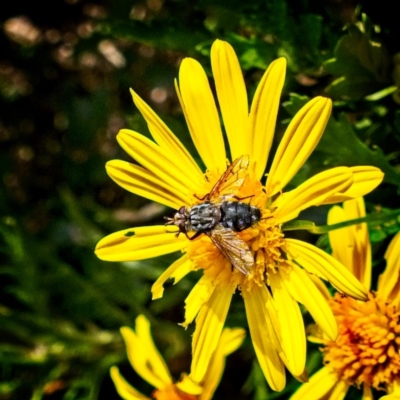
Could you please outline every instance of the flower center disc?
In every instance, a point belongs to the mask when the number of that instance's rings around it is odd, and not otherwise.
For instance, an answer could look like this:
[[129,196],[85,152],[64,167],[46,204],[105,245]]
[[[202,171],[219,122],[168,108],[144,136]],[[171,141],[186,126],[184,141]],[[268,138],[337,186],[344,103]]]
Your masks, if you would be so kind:
[[394,304],[380,300],[370,293],[368,302],[362,303],[348,297],[341,297],[337,293],[332,301],[332,309],[338,322],[339,334],[337,342],[328,342],[324,350],[324,363],[337,373],[339,377],[347,383],[357,385],[366,384],[372,386],[376,389],[383,389],[400,377],[400,357],[399,353],[400,335],[399,312]]
[[[259,181],[252,178],[249,173],[233,198],[225,200],[211,199],[211,203],[217,203],[225,201],[240,201],[260,209],[261,213],[260,221],[248,228],[235,234],[251,253],[254,259],[254,265],[251,272],[247,275],[232,267],[231,263],[212,242],[210,238],[204,234],[188,243],[187,250],[189,257],[198,269],[203,269],[205,275],[209,276],[215,284],[224,283],[234,283],[243,290],[251,290],[254,284],[259,286],[267,284],[269,272],[275,273],[278,268],[291,267],[291,262],[286,250],[286,243],[280,226],[276,222],[272,211],[268,207],[268,198],[263,187]],[[206,185],[202,193],[206,194],[210,192],[218,178],[208,173]],[[203,198],[197,194],[196,198]],[[197,201],[197,205],[203,201]],[[218,195],[223,196],[224,192]]]

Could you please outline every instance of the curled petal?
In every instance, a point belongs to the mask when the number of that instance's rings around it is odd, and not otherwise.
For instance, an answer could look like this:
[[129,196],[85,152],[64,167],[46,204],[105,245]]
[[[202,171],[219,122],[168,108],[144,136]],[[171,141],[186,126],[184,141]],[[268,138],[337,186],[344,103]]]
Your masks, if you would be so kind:
[[294,265],[292,270],[286,279],[282,277],[283,283],[292,297],[297,301],[303,304],[308,310],[318,325],[328,337],[332,341],[336,340],[338,333],[337,324],[331,309],[321,293],[308,276],[307,273],[300,268]]
[[327,197],[336,192],[350,187],[353,181],[353,177],[349,168],[345,167],[336,167],[315,175],[300,185],[294,190],[281,194],[271,206],[277,208],[274,215],[278,223],[283,223],[296,218],[301,211],[312,206],[318,205]]
[[110,374],[115,386],[118,393],[124,400],[150,400],[150,398],[144,395],[139,392],[128,383],[122,376],[119,371],[118,367],[111,367]]
[[246,134],[246,130],[248,118],[248,107],[247,94],[242,72],[236,55],[231,45],[226,42],[219,40],[215,40],[211,48],[211,61],[218,99],[230,147],[232,160],[234,160],[244,154],[249,154],[249,148],[250,141]]
[[274,300],[265,286],[260,287],[254,286],[250,292],[243,291],[242,294],[244,299],[247,318],[251,337],[258,361],[266,379],[273,390],[277,391],[281,391],[285,386],[286,381],[284,364],[281,359],[281,355],[283,355],[283,351],[280,345],[280,339],[277,334],[275,328],[279,326],[279,322],[276,311],[273,305]]
[[212,294],[207,302],[202,307],[196,319],[196,327],[193,335],[192,346],[192,361],[190,377],[197,382],[201,381],[206,373],[212,356],[217,346],[227,314],[235,287],[235,285],[230,286],[218,287]]
[[132,366],[139,375],[153,386],[159,389],[169,386],[172,382],[172,380],[167,367],[163,359],[156,348],[153,342],[150,331],[150,322],[141,314],[136,320],[136,332],[127,327],[121,328],[121,333],[124,339],[126,345],[128,358]]
[[[348,387],[343,381],[338,380],[337,375],[329,370],[327,367],[323,367],[311,377],[309,381],[301,386],[290,398],[290,400],[320,399],[335,400],[343,399],[347,393]],[[337,396],[336,398],[332,394],[333,390]]]
[[196,148],[205,164],[208,169],[212,170],[216,170],[222,173],[226,168],[226,155],[219,117],[212,92],[206,75],[200,63],[193,59],[189,58],[185,58],[181,64],[179,72],[179,87],[176,83],[176,89],[187,124]]
[[277,310],[282,338],[281,344],[288,361],[290,371],[294,376],[298,376],[302,374],[305,368],[306,356],[306,339],[303,319],[297,302],[282,283],[282,277],[276,274],[270,274],[269,279],[273,296]]
[[132,228],[116,232],[105,237],[97,243],[95,251],[96,255],[101,259],[107,261],[135,261],[158,256],[174,252],[183,249],[187,243],[187,239],[182,234],[177,238],[175,234],[166,231],[166,226],[155,226]]
[[152,300],[158,299],[163,296],[164,288],[163,286],[168,278],[174,279],[174,284],[178,283],[178,282],[192,270],[193,265],[186,254],[180,258],[173,263],[169,268],[163,272],[153,285],[151,290],[152,294]]
[[[251,146],[250,158],[257,162],[256,167],[256,178],[260,180],[265,170],[274,134],[281,93],[285,79],[286,67],[286,59],[280,58],[271,63],[269,67],[264,74],[258,86],[252,101],[249,118],[248,131],[248,140]],[[248,150],[248,143],[244,149]]]
[[184,204],[189,204],[191,197],[187,196],[187,188],[183,193],[171,187],[170,183],[162,180],[157,176],[141,167],[121,160],[111,160],[106,165],[106,169],[108,174],[117,184],[130,192],[175,209],[179,209]]
[[286,241],[290,247],[290,254],[295,262],[300,265],[311,274],[315,274],[321,278],[329,281],[339,292],[344,293],[356,299],[366,301],[367,299],[367,292],[363,285],[359,282],[349,270],[338,261],[328,254],[314,246],[302,241],[294,239],[286,239]]
[[302,166],[317,145],[322,135],[330,116],[332,107],[332,103],[330,99],[322,97],[316,97],[303,106],[294,117],[288,127],[280,143],[273,161],[267,180],[266,189],[269,196],[272,196],[280,192],[293,177]]
[[370,166],[356,166],[354,167],[349,167],[353,174],[353,183],[350,188],[343,192],[334,194],[330,196],[326,199],[320,204],[332,204],[342,202],[356,198],[361,197],[367,194],[373,190],[382,182],[384,175],[382,171],[378,168]]

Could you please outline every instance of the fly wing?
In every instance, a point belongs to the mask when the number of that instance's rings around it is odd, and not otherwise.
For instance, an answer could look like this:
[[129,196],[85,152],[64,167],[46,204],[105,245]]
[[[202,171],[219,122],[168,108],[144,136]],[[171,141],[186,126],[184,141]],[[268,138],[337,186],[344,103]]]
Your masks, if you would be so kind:
[[247,175],[247,170],[249,166],[249,155],[244,155],[239,157],[230,164],[225,172],[224,172],[206,197],[207,202],[208,200],[218,197],[223,198],[233,197],[243,184],[245,179]]
[[231,262],[233,266],[245,275],[249,275],[254,265],[254,258],[248,246],[234,231],[221,227],[213,230],[207,234],[214,244],[227,259]]

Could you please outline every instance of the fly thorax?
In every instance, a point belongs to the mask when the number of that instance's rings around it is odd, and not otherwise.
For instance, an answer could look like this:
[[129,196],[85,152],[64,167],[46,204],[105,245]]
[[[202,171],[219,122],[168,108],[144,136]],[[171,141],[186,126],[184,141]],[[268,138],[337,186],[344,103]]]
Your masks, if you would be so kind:
[[213,229],[219,222],[221,217],[221,213],[218,207],[211,204],[211,203],[207,202],[193,206],[190,212],[189,219],[192,230],[198,232],[205,232]]

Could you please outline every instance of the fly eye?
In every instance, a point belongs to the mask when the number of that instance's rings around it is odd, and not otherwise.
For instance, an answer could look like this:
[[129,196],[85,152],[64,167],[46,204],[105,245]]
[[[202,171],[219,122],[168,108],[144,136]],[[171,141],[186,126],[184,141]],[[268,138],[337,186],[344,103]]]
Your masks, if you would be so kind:
[[183,215],[184,213],[185,215],[185,206],[183,206],[179,209],[179,213]]

